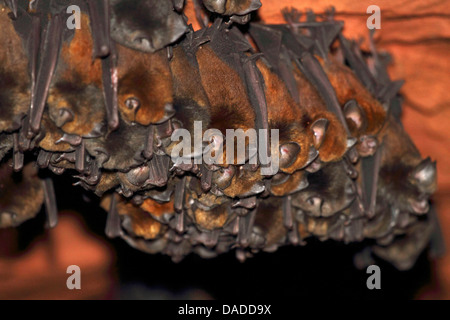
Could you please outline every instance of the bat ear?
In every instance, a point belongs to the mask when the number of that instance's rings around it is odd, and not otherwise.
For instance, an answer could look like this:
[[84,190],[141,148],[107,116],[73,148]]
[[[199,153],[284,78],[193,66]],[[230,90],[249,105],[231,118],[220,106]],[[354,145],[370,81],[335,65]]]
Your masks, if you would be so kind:
[[279,163],[281,168],[286,168],[293,164],[295,161],[297,157],[300,152],[301,148],[298,144],[294,142],[289,142],[291,143],[287,143],[280,146],[280,158]]
[[347,140],[347,149],[349,149],[353,147],[357,142],[358,141],[357,138],[352,137],[348,137]]
[[324,118],[320,118],[313,122],[311,126],[311,130],[313,131],[314,137],[314,145],[316,149],[320,148],[320,147],[325,139],[326,131],[328,127],[329,123],[329,121],[328,120]]
[[355,124],[357,129],[363,129],[365,126],[366,118],[363,110],[354,99],[352,99],[345,103],[344,108],[344,113],[346,118],[353,121]]
[[420,164],[416,167],[413,170],[410,174],[410,180],[413,184],[417,185],[420,190],[427,193],[433,193],[436,188],[436,162],[432,162],[430,158],[425,158],[427,159],[422,160]]
[[209,11],[217,13],[222,14],[225,12],[226,8],[226,0],[204,0],[202,1],[204,5]]

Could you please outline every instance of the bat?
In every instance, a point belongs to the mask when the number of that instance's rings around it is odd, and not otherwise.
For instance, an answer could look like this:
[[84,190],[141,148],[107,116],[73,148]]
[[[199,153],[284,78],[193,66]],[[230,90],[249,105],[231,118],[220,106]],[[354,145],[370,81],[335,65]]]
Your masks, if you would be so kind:
[[283,196],[295,193],[304,189],[308,186],[307,175],[304,170],[299,170],[290,175],[279,172],[274,176],[270,180],[270,193],[275,196]]
[[[322,99],[316,90],[300,71],[293,61],[288,51],[287,47],[300,51],[302,50],[286,29],[252,23],[250,26],[250,33],[257,44],[259,49],[263,52],[273,69],[285,83],[292,97],[300,106],[302,112],[307,114],[310,119],[309,123],[313,124],[317,121],[324,123],[324,119],[329,121],[325,129],[330,130],[330,134],[325,134],[317,135],[318,128],[311,127],[312,133],[320,139],[315,139],[315,146],[323,148],[319,153],[319,158],[323,161],[332,161],[341,157],[347,149],[348,144],[342,132],[345,128],[343,127],[332,113],[325,111],[327,110]],[[320,131],[323,131],[323,125]]]
[[261,200],[258,204],[256,211],[254,226],[254,236],[250,237],[252,241],[248,244],[250,248],[259,249],[270,252],[275,250],[285,242],[287,230],[283,223],[282,200],[281,198],[276,197],[272,199],[269,198]]
[[300,209],[308,215],[315,217],[330,217],[348,207],[354,199],[356,194],[356,188],[352,179],[348,177],[342,162],[337,162],[328,164],[320,170],[314,173],[307,174],[308,186],[298,193],[292,195],[292,203],[295,207]]
[[187,26],[182,16],[173,10],[173,4],[169,1],[164,1],[148,0],[130,3],[129,1],[119,0],[110,1],[111,11],[111,38],[118,43],[129,48],[145,52],[152,53],[163,48],[179,39],[187,30]]
[[136,167],[144,163],[144,158],[142,155],[147,138],[147,128],[138,124],[133,125],[122,122],[117,130],[111,132],[108,136],[104,137],[94,138],[85,140],[85,147],[90,156],[94,157],[97,161],[98,167],[110,170],[118,170],[126,173],[131,168]]
[[11,160],[7,161],[3,161],[0,167],[0,176],[2,183],[0,187],[0,228],[15,227],[28,220],[36,216],[40,210],[44,200],[44,189],[43,182],[37,175],[37,169],[33,162],[26,163],[20,172],[14,172],[11,164]]
[[[278,129],[280,142],[279,157],[280,170],[290,174],[307,166],[317,157],[318,153],[314,147],[313,136],[317,137],[316,142],[320,144],[326,128],[317,122],[312,127],[311,133],[306,129],[307,115],[301,111],[292,99],[283,83],[277,75],[269,70],[268,66],[258,62],[257,65],[262,75],[265,86],[265,92],[268,109],[269,128],[274,129]],[[319,131],[322,131],[319,137]]]
[[432,162],[430,158],[422,159],[419,152],[403,128],[401,124],[390,115],[387,122],[380,135],[384,140],[384,145],[385,151],[381,159],[380,170],[380,174],[378,182],[378,191],[383,200],[402,211],[412,212],[418,214],[424,214],[429,211],[428,196],[436,190],[436,163]]
[[136,51],[123,46],[117,45],[118,59],[118,105],[122,118],[130,123],[135,122],[146,126],[152,123],[162,123],[174,115],[172,96],[172,77],[170,71],[168,59],[163,51],[159,51],[151,54]]
[[[30,78],[27,65],[28,61],[27,53],[25,45],[20,36],[15,30],[15,25],[21,24],[25,29],[28,21],[26,14],[19,11],[20,15],[14,23],[8,15],[8,11],[2,4],[0,7],[0,21],[1,29],[5,31],[0,41],[0,83],[1,87],[0,94],[0,132],[8,131],[8,132],[16,130],[20,128],[22,119],[28,112],[30,89]],[[17,10],[17,6],[13,6]],[[15,16],[18,16],[16,11]]]
[[91,54],[93,47],[93,42],[89,20],[86,14],[81,13],[81,28],[75,30],[72,38],[63,42],[59,61],[53,83],[49,91],[49,95],[47,101],[49,115],[53,122],[67,134],[75,135],[88,138],[99,137],[106,133],[106,112],[103,106],[104,102],[102,87],[102,65],[100,60],[93,60]]
[[359,139],[357,147],[358,153],[362,156],[374,155],[378,142],[376,136],[383,126],[386,119],[386,111],[383,107],[358,80],[352,71],[345,66],[337,63],[333,63],[331,58],[329,63],[323,62],[323,66],[332,86],[335,90],[339,103],[343,106],[344,113],[348,122],[348,125],[353,134]]

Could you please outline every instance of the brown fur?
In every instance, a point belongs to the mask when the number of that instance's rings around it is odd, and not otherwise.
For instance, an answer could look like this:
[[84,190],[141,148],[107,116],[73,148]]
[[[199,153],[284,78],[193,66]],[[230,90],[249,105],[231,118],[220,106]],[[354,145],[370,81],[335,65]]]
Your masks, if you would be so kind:
[[304,178],[305,172],[302,170],[300,170],[295,172],[291,175],[289,177],[284,183],[277,185],[271,185],[270,190],[271,194],[275,195],[276,196],[282,196],[287,195],[295,191],[298,186]]
[[408,134],[404,130],[400,122],[390,115],[386,124],[380,134],[380,139],[384,140],[383,147],[383,151],[379,176],[377,197],[382,200],[377,201],[377,210],[381,209],[388,205],[398,208],[402,211],[406,211],[410,212],[414,209],[411,206],[419,201],[424,201],[428,202],[428,196],[436,189],[436,180],[431,181],[430,185],[426,185],[426,191],[421,191],[425,186],[417,185],[410,180],[412,171],[419,165],[422,160],[421,156]]
[[323,118],[329,120],[328,125],[324,140],[319,149],[319,157],[321,161],[328,162],[340,160],[347,150],[347,136],[344,127],[336,116],[330,112],[328,112],[324,102],[315,88],[304,76],[300,71],[297,66],[294,66],[294,75],[299,93],[300,103],[300,107],[305,109],[311,119],[311,124],[318,119]]
[[365,112],[367,119],[367,128],[364,129],[364,132],[359,132],[359,135],[376,135],[382,128],[386,119],[386,113],[382,105],[374,98],[357,78],[351,69],[343,65],[332,60],[328,63],[324,62],[322,59],[318,58],[322,65],[336,93],[339,103],[343,106],[348,100],[355,99]]
[[9,10],[4,5],[0,5],[0,30],[2,30],[2,35],[0,39],[0,132],[17,129],[15,123],[24,115],[28,112],[30,100],[30,77],[28,73],[28,59],[20,36],[16,33],[11,20],[8,15]]
[[39,142],[39,147],[47,151],[60,152],[68,151],[73,148],[69,144],[65,142],[61,142],[56,145],[56,141],[63,137],[63,132],[58,128],[56,126],[50,119],[45,112],[42,121],[42,127],[45,134],[44,138]]
[[261,181],[263,177],[260,173],[259,169],[255,171],[245,170],[240,167],[236,167],[236,173],[232,179],[231,184],[227,188],[223,190],[224,194],[231,198],[240,197],[246,194],[251,191],[252,187],[254,187],[257,182],[262,183]]
[[160,203],[152,199],[146,199],[140,206],[142,210],[146,211],[156,219],[158,219],[162,218],[164,214],[170,214],[175,213],[173,206],[173,199],[170,201],[166,203]]
[[204,210],[200,208],[196,208],[194,212],[195,221],[200,227],[204,229],[209,230],[219,229],[223,227],[228,220],[229,216],[229,204],[228,202],[221,205],[215,207],[210,210]]
[[113,196],[115,196],[117,201],[117,210],[120,215],[126,216],[130,218],[131,226],[136,236],[142,237],[145,239],[154,239],[160,236],[165,229],[161,223],[152,218],[150,214],[139,207],[127,201],[123,198],[119,196],[114,194]]
[[264,232],[266,241],[265,243],[266,247],[279,244],[281,243],[285,236],[287,231],[283,223],[283,219],[282,204],[281,198],[272,198],[265,199],[259,202],[256,214],[255,221],[255,226],[259,227]]
[[4,162],[0,167],[0,228],[5,227],[17,226],[23,222],[34,217],[39,211],[44,201],[44,193],[41,181],[37,175],[37,169],[34,163],[29,163],[18,173],[14,173],[10,162]]
[[[252,107],[248,99],[244,84],[238,73],[231,68],[215,54],[209,45],[204,45],[198,49],[196,56],[198,61],[200,74],[203,87],[210,103],[210,108],[209,112],[211,121],[210,128],[219,129],[224,136],[227,129],[239,129],[246,130],[251,128],[255,128],[255,115]],[[223,166],[227,166],[226,155],[226,151],[224,146],[223,159]],[[235,164],[237,163],[235,158]]]
[[[118,97],[119,109],[123,118],[127,121],[139,123],[143,125],[147,125],[161,121],[165,115],[165,104],[172,104],[172,79],[165,49],[152,54],[145,53],[127,48],[123,46],[117,45],[118,49],[118,75],[119,79],[118,88]],[[140,102],[140,106],[137,112],[131,110],[126,106],[125,101],[131,97],[136,97]]]
[[290,95],[285,85],[279,77],[273,72],[260,60],[256,63],[263,77],[265,86],[265,93],[268,111],[269,129],[279,129],[280,145],[291,142],[297,143],[300,147],[300,151],[295,161],[288,167],[279,169],[287,173],[292,173],[301,168],[307,163],[310,147],[312,144],[312,133],[306,130],[305,123],[309,122],[307,117],[297,105]]
[[99,59],[92,60],[92,52],[93,40],[91,34],[89,17],[85,14],[81,14],[81,29],[75,29],[74,35],[71,41],[63,44],[61,51],[61,58],[57,67],[54,83],[50,89],[47,101],[49,113],[52,120],[57,124],[60,113],[63,108],[69,110],[72,114],[73,119],[65,123],[61,128],[66,133],[85,136],[92,132],[95,126],[103,121],[105,117],[105,111],[101,80],[101,63]]

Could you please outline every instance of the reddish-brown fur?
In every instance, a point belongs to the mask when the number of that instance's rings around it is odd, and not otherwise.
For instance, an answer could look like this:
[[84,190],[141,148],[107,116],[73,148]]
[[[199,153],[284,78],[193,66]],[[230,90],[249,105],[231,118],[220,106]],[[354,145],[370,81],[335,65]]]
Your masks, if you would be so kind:
[[305,126],[310,120],[307,116],[296,104],[290,95],[285,85],[279,77],[273,72],[260,60],[256,63],[264,79],[265,91],[268,112],[269,126],[270,129],[279,129],[280,146],[290,142],[296,142],[300,147],[300,151],[295,161],[289,167],[280,169],[287,173],[291,173],[303,167],[307,163],[310,148],[313,144],[312,139],[312,133],[307,130]]
[[[172,77],[170,71],[167,55],[165,50],[161,50],[153,54],[145,53],[127,48],[123,46],[117,45],[118,55],[118,75],[119,79],[118,88],[118,97],[119,109],[124,119],[130,122],[134,121],[143,125],[147,125],[151,123],[155,123],[162,120],[165,114],[165,106],[172,103]],[[132,97],[137,98],[140,102],[140,106],[137,112],[128,108],[125,103],[127,99]]]
[[343,125],[335,115],[327,111],[324,101],[314,87],[294,64],[294,75],[299,93],[300,105],[309,115],[312,124],[317,119],[323,118],[328,120],[328,125],[324,140],[319,148],[319,157],[321,161],[328,162],[340,160],[347,150],[347,135]]
[[343,106],[348,100],[355,99],[365,112],[367,119],[367,128],[364,129],[364,132],[359,132],[359,135],[376,135],[381,129],[386,119],[386,112],[381,104],[375,99],[358,79],[351,69],[339,63],[336,62],[331,58],[328,63],[319,58],[320,61],[336,93],[339,103]]

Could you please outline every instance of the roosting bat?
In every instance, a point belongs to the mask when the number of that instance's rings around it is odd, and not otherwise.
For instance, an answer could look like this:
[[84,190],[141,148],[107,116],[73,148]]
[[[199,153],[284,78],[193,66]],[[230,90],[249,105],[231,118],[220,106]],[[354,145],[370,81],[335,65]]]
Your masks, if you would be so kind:
[[121,0],[113,0],[111,3],[111,37],[119,43],[133,49],[146,52],[154,52],[174,42],[182,36],[187,30],[186,24],[182,16],[174,11],[172,3],[169,1],[148,0],[136,2],[132,2]]

